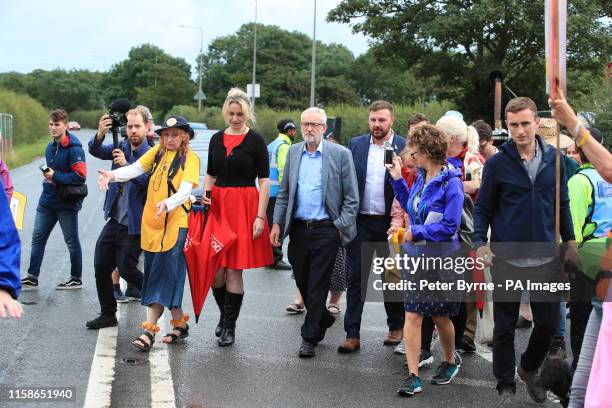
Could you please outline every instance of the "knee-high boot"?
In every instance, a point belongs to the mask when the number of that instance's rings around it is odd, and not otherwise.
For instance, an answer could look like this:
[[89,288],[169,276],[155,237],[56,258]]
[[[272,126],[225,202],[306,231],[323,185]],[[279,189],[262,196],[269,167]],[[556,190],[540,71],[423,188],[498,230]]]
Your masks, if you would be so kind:
[[239,315],[243,299],[244,294],[237,294],[226,291],[225,298],[224,318],[223,323],[223,328],[219,339],[218,340],[218,346],[222,347],[234,345],[235,340],[235,333],[236,321]]
[[214,298],[219,308],[220,312],[220,318],[218,324],[215,329],[215,336],[218,337],[220,336],[222,331],[223,325],[225,302],[226,287],[224,285],[218,288],[212,288]]

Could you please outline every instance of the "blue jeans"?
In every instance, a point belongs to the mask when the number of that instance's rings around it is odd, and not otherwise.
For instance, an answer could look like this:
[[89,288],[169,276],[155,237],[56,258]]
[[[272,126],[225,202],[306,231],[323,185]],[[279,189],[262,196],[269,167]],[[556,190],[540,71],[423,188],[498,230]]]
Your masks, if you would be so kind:
[[559,338],[563,338],[565,334],[566,322],[567,310],[565,301],[561,301],[560,304],[560,319],[555,333],[555,337]]
[[82,275],[82,252],[78,232],[78,211],[60,211],[38,206],[33,229],[32,240],[32,246],[30,260],[30,265],[28,269],[28,276],[38,278],[40,271],[47,241],[56,223],[59,222],[64,238],[70,254],[71,268],[71,276],[75,278],[80,279]]

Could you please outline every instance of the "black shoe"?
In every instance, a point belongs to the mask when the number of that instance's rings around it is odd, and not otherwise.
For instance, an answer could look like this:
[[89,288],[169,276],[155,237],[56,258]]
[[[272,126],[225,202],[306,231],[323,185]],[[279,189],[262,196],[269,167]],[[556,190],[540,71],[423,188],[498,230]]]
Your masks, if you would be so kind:
[[21,278],[21,282],[22,290],[30,290],[37,289],[38,287],[38,279],[31,277],[26,277],[22,279]]
[[72,277],[67,280],[57,285],[56,286],[56,290],[68,290],[81,289],[83,285],[81,280],[73,277]]
[[476,347],[474,341],[470,338],[464,335],[461,340],[456,346],[456,350],[460,353],[473,353],[476,351]]
[[316,345],[315,343],[311,343],[304,340],[303,339],[301,346],[300,346],[298,354],[300,358],[311,358],[315,356],[315,349]]
[[552,342],[549,351],[549,355],[551,358],[555,358],[564,359],[567,357],[565,341],[563,337],[559,338],[555,337]]
[[86,327],[90,329],[99,329],[109,327],[114,327],[118,325],[118,322],[115,315],[110,315],[102,314],[94,319],[86,322]]
[[218,347],[225,347],[233,345],[235,341],[235,331],[236,321],[239,315],[244,294],[237,294],[226,291],[225,295],[224,314],[223,327],[218,340]]
[[292,270],[292,266],[289,264],[281,260],[282,261],[275,262],[275,263],[268,266],[269,269],[282,270]]
[[538,374],[538,370],[530,371],[525,370],[519,366],[517,370],[519,377],[525,382],[529,396],[536,402],[540,404],[546,402],[546,390],[543,386]]
[[215,329],[215,336],[218,337],[220,336],[222,331],[223,325],[224,308],[225,302],[225,295],[226,291],[225,286],[217,288],[212,288],[214,298],[219,308],[220,312],[220,316],[218,324]]
[[531,328],[533,324],[533,322],[524,318],[521,316],[519,316],[515,325],[516,328],[520,329],[527,328]]
[[501,407],[508,406],[514,399],[515,395],[515,391],[509,386],[504,386],[498,390],[498,400],[496,406],[497,407]]
[[125,292],[125,297],[130,301],[140,301],[141,299],[141,291],[136,287],[128,287]]

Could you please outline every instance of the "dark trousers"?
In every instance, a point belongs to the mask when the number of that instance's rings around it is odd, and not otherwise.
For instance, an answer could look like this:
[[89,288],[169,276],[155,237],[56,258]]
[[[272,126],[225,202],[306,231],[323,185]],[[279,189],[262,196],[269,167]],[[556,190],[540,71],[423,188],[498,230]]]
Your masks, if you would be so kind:
[[[349,268],[347,295],[347,308],[344,320],[344,327],[348,338],[360,338],[360,332],[361,320],[370,269],[375,252],[377,257],[385,257],[389,255],[386,233],[390,224],[388,217],[379,219],[358,215],[357,220],[357,236],[349,245],[347,249]],[[387,324],[390,330],[402,330],[404,323],[404,307],[403,302],[384,302],[387,318]]]
[[[449,316],[449,317],[453,324],[455,332],[455,347],[461,340],[466,326],[467,316],[467,306],[465,302],[462,302],[460,308],[459,315]],[[421,329],[421,349],[423,350],[430,351],[434,327],[435,325],[431,316],[424,316],[423,319]]]
[[566,264],[565,269],[569,270],[571,286],[570,299],[570,342],[573,356],[572,367],[572,372],[575,371],[581,351],[583,340],[592,307],[591,299],[595,296],[595,282],[586,277],[578,268],[570,264]]
[[292,224],[288,249],[288,257],[293,269],[297,286],[303,298],[306,310],[306,315],[301,330],[302,339],[312,343],[318,343],[324,338],[326,330],[334,321],[334,316],[326,309],[326,302],[330,285],[336,253],[340,243],[338,230],[334,226],[308,229],[304,224]]
[[121,277],[131,285],[140,289],[142,288],[143,274],[137,267],[141,251],[140,240],[140,235],[128,235],[128,228],[111,219],[104,227],[96,243],[94,259],[96,286],[102,314],[111,315],[116,314],[117,306],[114,295],[111,275],[116,267]]
[[[273,222],[273,217],[274,209],[276,202],[276,197],[270,197],[268,202],[267,211],[267,217],[268,223],[271,229]],[[283,260],[282,245],[282,241],[280,247],[272,247],[272,250],[274,259],[274,263],[276,264]]]
[[[518,318],[521,291],[519,290],[511,296],[506,292],[501,295],[503,301],[499,300],[494,291],[494,322],[493,345],[493,371],[497,381],[497,388],[508,386],[515,388],[515,369],[516,363],[514,342],[515,332],[515,325]],[[520,366],[527,371],[534,371],[540,367],[546,356],[559,321],[559,295],[551,294],[549,302],[535,301],[530,302],[532,311],[534,327],[530,336],[528,345],[525,351],[521,356]],[[554,276],[558,274],[559,262],[555,260],[542,266],[525,268],[516,267],[509,264],[500,259],[495,259],[492,269],[492,277],[498,291],[498,284],[504,285],[506,279],[527,279],[531,277]],[[508,297],[515,297],[515,301],[509,301]]]

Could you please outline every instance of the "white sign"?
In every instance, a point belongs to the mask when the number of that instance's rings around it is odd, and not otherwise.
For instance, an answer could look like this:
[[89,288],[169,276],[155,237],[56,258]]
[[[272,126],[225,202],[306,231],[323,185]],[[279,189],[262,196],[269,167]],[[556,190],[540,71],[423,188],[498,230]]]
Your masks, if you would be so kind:
[[[247,95],[251,98],[253,97],[253,84],[247,84],[247,92],[246,90]],[[255,84],[255,98],[259,98],[260,96],[260,84]]]

